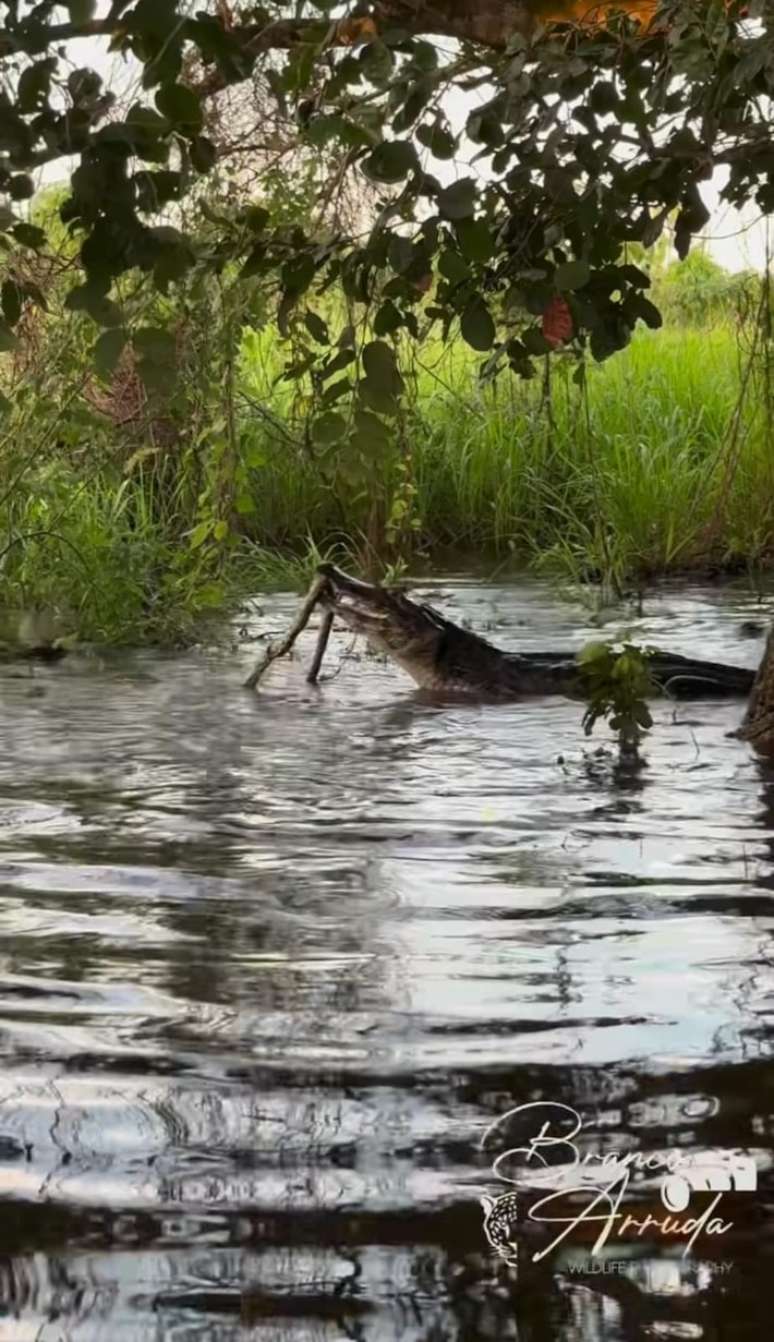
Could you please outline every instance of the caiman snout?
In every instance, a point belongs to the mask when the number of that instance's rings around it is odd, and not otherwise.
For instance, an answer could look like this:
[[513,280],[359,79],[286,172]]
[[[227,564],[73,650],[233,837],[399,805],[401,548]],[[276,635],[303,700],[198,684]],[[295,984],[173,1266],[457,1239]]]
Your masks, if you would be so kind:
[[328,580],[320,597],[324,605],[342,618],[343,622],[365,634],[371,626],[376,633],[379,627],[387,624],[390,618],[389,607],[391,594],[381,587],[351,577],[328,562],[318,566],[318,573]]
[[444,635],[444,622],[431,608],[411,601],[398,588],[389,588],[352,578],[329,563],[318,566],[318,573],[327,580],[320,597],[321,603],[355,633],[364,635],[374,649],[398,662],[420,686],[436,688],[437,683],[436,663],[439,647]]

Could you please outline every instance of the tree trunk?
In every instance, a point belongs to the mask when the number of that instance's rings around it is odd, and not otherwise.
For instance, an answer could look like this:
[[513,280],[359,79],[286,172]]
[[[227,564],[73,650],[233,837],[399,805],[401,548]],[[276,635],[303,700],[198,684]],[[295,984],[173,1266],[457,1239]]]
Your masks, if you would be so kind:
[[768,638],[739,735],[744,739],[750,740],[756,748],[764,752],[774,754],[774,627]]

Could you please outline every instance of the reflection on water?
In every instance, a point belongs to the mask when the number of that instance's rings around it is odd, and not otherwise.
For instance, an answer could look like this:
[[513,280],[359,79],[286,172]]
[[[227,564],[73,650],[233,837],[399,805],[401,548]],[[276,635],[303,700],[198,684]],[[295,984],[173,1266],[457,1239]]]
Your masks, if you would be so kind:
[[[757,1338],[766,1336],[772,1226],[774,776],[728,733],[739,721],[739,704],[660,705],[643,766],[622,765],[581,738],[579,706],[554,698],[523,705],[447,707],[421,702],[392,667],[351,655],[348,637],[331,644],[326,670],[341,669],[319,692],[305,686],[301,660],[276,667],[259,698],[238,688],[253,653],[85,657],[2,678],[0,800],[0,1339],[54,1338],[475,1339]],[[618,1150],[750,1148],[757,1158],[760,1190],[742,1201],[731,1234],[685,1258],[664,1240],[628,1243],[626,1272],[592,1273],[588,1238],[535,1264],[526,1242],[515,1267],[499,1262],[483,1239],[480,1195],[501,1192],[479,1143],[489,1123],[516,1105],[540,1098],[577,1107]],[[510,647],[578,646],[593,631],[538,583],[493,588],[454,582],[436,591],[437,602]],[[761,647],[737,631],[759,609],[745,592],[666,593],[627,627],[637,636],[681,651],[755,665]],[[275,632],[296,608],[292,596],[270,601],[258,624]]]

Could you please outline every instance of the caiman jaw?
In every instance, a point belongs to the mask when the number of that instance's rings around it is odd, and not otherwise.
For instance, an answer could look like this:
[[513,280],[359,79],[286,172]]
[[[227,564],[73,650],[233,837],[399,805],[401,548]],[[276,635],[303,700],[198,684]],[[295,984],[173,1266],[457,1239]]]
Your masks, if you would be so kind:
[[390,617],[385,613],[367,609],[355,599],[350,598],[346,595],[339,595],[334,598],[331,608],[335,614],[339,615],[348,626],[363,633],[371,632],[375,635],[386,631],[390,624]]
[[320,595],[320,602],[354,633],[365,636],[374,650],[396,662],[422,687],[435,686],[434,654],[441,635],[439,629],[423,610],[397,592],[349,578],[329,563],[318,567],[318,572],[326,581]]
[[387,611],[379,608],[379,601],[382,596],[380,589],[364,582],[350,578],[331,564],[319,565],[318,573],[328,580],[321,594],[321,603],[334,614],[339,615],[345,624],[356,632],[366,635],[370,633],[377,637],[390,626],[391,618]]

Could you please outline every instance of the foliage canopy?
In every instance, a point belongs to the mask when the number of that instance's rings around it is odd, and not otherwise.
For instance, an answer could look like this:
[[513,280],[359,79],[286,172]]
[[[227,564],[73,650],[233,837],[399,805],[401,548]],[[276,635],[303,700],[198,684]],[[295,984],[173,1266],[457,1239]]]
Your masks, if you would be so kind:
[[[560,350],[601,360],[626,345],[637,321],[659,327],[661,314],[646,293],[651,280],[626,254],[627,245],[652,246],[673,219],[675,247],[682,258],[709,218],[701,190],[718,166],[727,169],[726,201],[774,207],[774,160],[767,109],[774,86],[774,5],[726,0],[627,0],[596,6],[593,22],[576,22],[571,0],[375,0],[346,7],[324,0],[232,6],[219,0],[200,10],[178,0],[114,0],[101,17],[93,0],[5,0],[0,52],[6,78],[0,101],[0,223],[8,250],[45,247],[45,233],[22,214],[36,168],[64,157],[76,158],[61,216],[77,240],[81,273],[67,300],[104,328],[94,347],[98,368],[107,377],[129,339],[154,375],[174,362],[174,339],[156,328],[135,331],[114,282],[129,272],[164,293],[198,269],[261,277],[276,297],[280,331],[297,334],[295,373],[312,373],[318,393],[315,442],[378,442],[400,405],[399,335],[420,338],[435,326],[447,335],[456,322],[489,376],[505,366],[529,378],[540,356]],[[279,110],[294,117],[298,145],[326,157],[307,225],[274,222],[259,202],[211,219],[203,236],[180,206],[200,193],[219,156],[208,129],[212,107],[224,89],[253,81],[259,70]],[[95,69],[73,66],[76,38],[97,37],[139,63],[142,91],[122,108]],[[360,173],[373,207],[361,232],[327,226],[325,210],[336,184]],[[11,274],[3,286],[0,349],[10,349],[23,308],[40,295]],[[343,290],[350,314],[343,330],[332,332],[315,305],[334,284]],[[448,115],[453,90],[471,105],[462,138]]]

